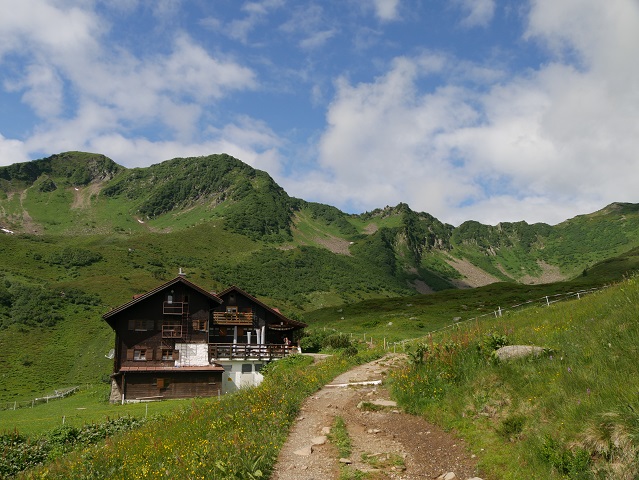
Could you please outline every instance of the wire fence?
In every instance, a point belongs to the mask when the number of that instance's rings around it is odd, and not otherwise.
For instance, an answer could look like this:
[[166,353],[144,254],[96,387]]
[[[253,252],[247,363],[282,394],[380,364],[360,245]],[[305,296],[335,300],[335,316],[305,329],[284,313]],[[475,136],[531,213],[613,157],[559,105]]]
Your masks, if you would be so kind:
[[45,403],[49,403],[49,401],[64,398],[76,392],[81,387],[77,386],[69,387],[62,389],[54,390],[54,393],[46,395],[42,397],[34,398],[30,400],[17,401],[0,403],[0,410],[15,410],[19,408],[31,408],[39,404]]
[[[483,318],[501,318],[505,313],[519,309],[537,306],[538,307],[549,307],[554,304],[562,301],[577,300],[585,296],[608,288],[608,285],[601,287],[580,290],[573,292],[561,293],[539,297],[534,299],[530,299],[520,303],[507,307],[498,306],[491,311],[481,315],[477,315],[467,318],[460,316],[453,318],[453,322],[440,328],[429,331],[428,335],[439,332],[470,322],[476,322]],[[375,340],[373,336],[367,333],[360,333],[340,332],[335,329],[330,329],[340,334],[349,335],[351,339],[357,339],[362,338],[364,342],[373,345],[377,343],[382,345],[385,350],[392,350],[396,352],[398,347],[404,351],[406,344],[413,342],[417,339],[406,339],[394,342],[387,342],[386,338]],[[324,330],[328,329],[324,326]]]
[[553,304],[563,301],[579,299],[586,295],[606,289],[608,286],[581,290],[574,292],[561,293],[552,295],[547,295],[533,299],[528,300],[505,308],[499,306],[491,312],[464,319],[461,317],[456,317],[456,321],[450,324],[430,332],[434,333],[448,329],[467,322],[476,321],[482,318],[487,317],[501,318],[503,314],[513,310],[531,307],[535,306],[540,307],[549,307]]

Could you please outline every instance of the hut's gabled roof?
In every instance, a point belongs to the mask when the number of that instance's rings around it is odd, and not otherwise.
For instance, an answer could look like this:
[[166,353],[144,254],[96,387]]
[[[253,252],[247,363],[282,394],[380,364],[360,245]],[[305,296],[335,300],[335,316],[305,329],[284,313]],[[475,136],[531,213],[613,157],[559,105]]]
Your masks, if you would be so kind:
[[102,315],[102,318],[111,324],[109,319],[132,306],[176,284],[181,283],[198,292],[210,299],[220,304],[224,301],[221,298],[213,293],[205,290],[188,280],[182,275],[178,275],[177,277],[143,294],[134,296],[133,300],[114,308],[108,312]]

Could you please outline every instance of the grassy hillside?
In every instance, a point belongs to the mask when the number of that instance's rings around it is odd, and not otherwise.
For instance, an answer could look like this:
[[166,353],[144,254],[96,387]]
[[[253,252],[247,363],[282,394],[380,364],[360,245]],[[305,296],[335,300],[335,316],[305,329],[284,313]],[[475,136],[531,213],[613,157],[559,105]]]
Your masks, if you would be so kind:
[[[639,404],[636,393],[639,389],[637,342],[639,338],[639,278],[634,277],[615,286],[577,300],[542,307],[538,306],[475,322],[465,323],[415,343],[410,353],[413,363],[393,376],[393,390],[404,407],[460,432],[472,446],[486,475],[491,478],[514,479],[528,478],[611,479],[629,479],[639,477]],[[534,345],[546,349],[541,356],[508,361],[496,361],[493,351],[505,344]]]
[[506,311],[529,301],[536,305],[546,304],[546,296],[563,298],[575,292],[600,287],[621,281],[639,272],[639,247],[625,254],[596,264],[570,281],[536,285],[525,285],[506,282],[496,283],[470,290],[451,289],[428,295],[407,296],[383,299],[372,299],[355,303],[321,308],[305,314],[304,318],[310,329],[334,329],[359,336],[365,334],[380,339],[386,338],[389,343],[422,336],[426,332],[434,331],[457,322],[492,315],[499,309]]
[[[456,227],[441,222],[427,213],[412,211],[406,203],[356,215],[346,214],[334,207],[292,198],[265,172],[259,171],[226,154],[168,160],[145,168],[126,169],[100,154],[68,152],[39,160],[0,168],[0,227],[16,232],[68,236],[161,233],[169,234],[212,222],[230,233],[240,234],[267,247],[289,248],[312,246],[324,249],[334,255],[359,257],[382,272],[381,282],[401,283],[404,290],[442,290],[456,285],[477,286],[494,281],[515,281],[521,283],[543,283],[572,277],[596,262],[619,255],[639,245],[639,205],[613,204],[598,212],[568,220],[556,226],[518,222],[490,226],[471,221]],[[479,281],[468,271],[469,267],[485,274]]]

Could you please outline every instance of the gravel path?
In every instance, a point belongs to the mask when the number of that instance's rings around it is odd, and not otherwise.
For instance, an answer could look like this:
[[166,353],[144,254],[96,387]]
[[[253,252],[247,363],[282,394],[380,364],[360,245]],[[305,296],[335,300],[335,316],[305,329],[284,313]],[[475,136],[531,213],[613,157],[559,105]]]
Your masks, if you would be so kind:
[[[475,478],[476,460],[463,441],[418,417],[402,413],[389,398],[387,389],[381,384],[376,384],[383,380],[388,370],[406,359],[399,355],[389,355],[381,359],[355,368],[337,377],[328,385],[306,400],[284,446],[281,451],[271,480],[326,480],[339,478],[340,469],[350,469],[354,479],[355,471],[368,472],[368,479],[462,479]],[[327,438],[330,428],[334,425],[336,417],[341,417],[345,422],[352,445],[352,453],[348,459],[340,459],[336,449]]]

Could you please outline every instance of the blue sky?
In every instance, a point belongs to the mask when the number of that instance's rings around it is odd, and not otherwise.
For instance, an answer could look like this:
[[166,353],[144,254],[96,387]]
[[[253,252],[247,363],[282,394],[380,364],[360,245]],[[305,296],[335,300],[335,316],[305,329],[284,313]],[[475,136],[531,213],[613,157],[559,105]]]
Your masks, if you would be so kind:
[[261,0],[0,0],[0,166],[27,161],[70,150],[101,152],[125,167],[143,167],[172,158],[225,152],[269,173],[292,196],[334,205],[347,212],[358,213],[402,202],[454,225],[470,219],[489,224],[520,220],[555,224],[576,215],[593,212],[614,201],[639,202],[639,0],[338,0],[333,1]]

